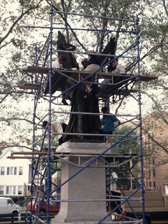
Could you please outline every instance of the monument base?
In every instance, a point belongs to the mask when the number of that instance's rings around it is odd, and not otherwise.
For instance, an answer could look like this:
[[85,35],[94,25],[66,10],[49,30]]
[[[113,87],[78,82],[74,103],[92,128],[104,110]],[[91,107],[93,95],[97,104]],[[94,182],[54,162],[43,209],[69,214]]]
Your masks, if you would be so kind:
[[[81,151],[85,151],[86,155],[78,156],[73,155],[69,157],[64,158],[62,162],[62,167],[61,184],[64,184],[61,188],[61,199],[60,210],[58,214],[51,221],[52,224],[60,223],[75,224],[95,224],[99,222],[107,215],[106,206],[106,185],[105,164],[104,160],[100,158],[93,162],[92,165],[84,169],[83,170],[83,166],[79,166],[79,162],[85,166],[88,162],[92,160],[90,156],[87,156],[86,150],[89,154],[93,154],[97,153],[97,149],[100,153],[109,147],[107,143],[103,143],[101,148],[101,143],[97,144],[98,143],[76,143],[66,142],[66,145],[62,144],[57,150],[57,152],[63,152],[68,151],[72,152],[81,153]],[[103,223],[111,223],[111,217],[107,217]]]

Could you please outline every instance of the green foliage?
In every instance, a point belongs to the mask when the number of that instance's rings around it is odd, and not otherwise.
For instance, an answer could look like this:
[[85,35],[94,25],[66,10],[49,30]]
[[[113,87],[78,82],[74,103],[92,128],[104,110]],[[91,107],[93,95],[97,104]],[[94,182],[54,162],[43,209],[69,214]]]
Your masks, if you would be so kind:
[[[120,143],[115,146],[115,152],[120,153],[138,153],[139,149],[139,143],[137,138],[137,134],[135,131],[133,132],[129,135]],[[122,128],[120,130],[116,129],[115,133],[117,136],[117,134],[121,135],[125,135],[131,131],[133,129],[129,126],[125,125],[126,126],[122,126]],[[120,139],[118,138],[120,137],[113,137],[113,140],[111,141],[115,142]]]
[[[124,157],[123,160],[121,156],[121,158],[116,159],[115,163],[112,163],[114,166],[115,167],[112,172],[116,172],[118,177],[117,184],[120,188],[129,189],[130,189],[131,185],[131,180],[134,188],[138,187],[137,186],[137,184],[135,180],[133,180],[132,176],[132,172],[137,179],[139,172],[138,162],[137,159],[135,159],[125,162],[126,160]],[[131,154],[138,155],[140,148],[139,142],[136,136],[137,134],[134,130],[134,132],[130,134],[132,135],[125,138],[125,139],[115,146],[113,150],[114,150],[115,153],[123,153],[123,157],[127,154],[127,155]],[[115,133],[115,134],[124,135],[128,134],[132,129],[130,126],[124,125],[120,130],[116,130]],[[115,142],[120,139],[117,137],[113,137],[113,140],[111,141]]]

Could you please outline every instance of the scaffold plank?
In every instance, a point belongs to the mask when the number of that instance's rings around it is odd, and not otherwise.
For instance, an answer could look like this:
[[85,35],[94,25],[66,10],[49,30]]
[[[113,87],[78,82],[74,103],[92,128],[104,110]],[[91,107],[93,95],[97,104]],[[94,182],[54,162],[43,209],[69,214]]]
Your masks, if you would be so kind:
[[[61,155],[64,156],[73,156],[71,155],[76,156],[97,156],[101,154],[97,153],[93,153],[95,152],[89,153],[81,152],[75,153],[77,152],[53,152],[52,150],[52,154],[56,156],[58,155],[61,156]],[[106,152],[103,156],[120,157],[128,157],[137,156],[137,154],[120,153],[110,153]],[[12,155],[48,155],[48,152],[13,152]]]
[[22,84],[17,84],[17,88],[18,87],[22,89],[29,89],[38,90],[38,89],[40,85],[40,83],[26,83]]
[[6,158],[11,159],[38,159],[38,157],[28,156],[23,156],[25,157],[21,156],[23,157],[19,156],[9,156]]
[[49,70],[49,67],[45,67],[33,66],[29,66],[25,69],[23,69],[23,72],[28,73],[35,73],[44,74],[48,74]]
[[[27,68],[23,70],[23,72],[28,73],[35,73],[44,74],[48,74],[50,68],[48,67],[29,66]],[[112,76],[118,76],[126,78],[130,77],[134,78],[138,77],[136,75],[128,74],[120,74],[122,75],[115,73],[117,74],[113,73],[97,72],[96,74],[98,78],[105,79],[111,78],[109,77]],[[71,76],[70,74],[78,76],[80,74],[82,74],[84,77],[88,75],[88,74],[92,74],[90,72],[86,72],[81,70],[74,70],[76,71],[68,70],[61,70],[61,72],[68,73],[70,77]],[[158,79],[158,77],[154,76],[148,76],[142,75],[140,77],[142,82],[143,81],[148,81]]]

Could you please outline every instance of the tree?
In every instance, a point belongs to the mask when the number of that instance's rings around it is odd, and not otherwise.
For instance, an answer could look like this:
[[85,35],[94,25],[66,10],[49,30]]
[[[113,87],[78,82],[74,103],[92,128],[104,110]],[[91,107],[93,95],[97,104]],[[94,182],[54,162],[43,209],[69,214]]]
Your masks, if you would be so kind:
[[[164,0],[159,2],[155,0],[154,1],[118,0],[106,0],[102,1],[98,0],[94,1],[87,0],[79,1],[81,0],[73,1],[62,0],[58,1],[52,1],[54,9],[58,11],[54,16],[54,25],[61,27],[63,25],[68,29],[63,32],[66,36],[67,40],[75,45],[80,52],[90,49],[94,49],[101,53],[105,45],[111,36],[115,37],[117,42],[116,54],[120,54],[125,49],[132,45],[133,34],[126,35],[122,32],[111,33],[106,30],[113,30],[124,31],[127,29],[133,29],[131,24],[127,22],[127,19],[134,19],[138,13],[140,25],[140,49],[141,73],[145,75],[159,75],[160,79],[151,83],[145,84],[142,87],[148,95],[162,118],[167,124],[167,120],[163,115],[162,111],[167,109],[166,95],[167,89],[166,83],[167,77],[167,40],[167,4]],[[48,26],[50,23],[50,7],[51,1],[44,0],[12,1],[3,0],[2,4],[3,14],[1,17],[2,22],[0,44],[1,42],[1,62],[3,58],[3,66],[1,69],[1,85],[0,98],[2,115],[1,119],[2,127],[2,132],[7,126],[12,127],[11,135],[12,137],[17,132],[21,133],[30,140],[31,136],[26,135],[27,130],[30,134],[33,126],[25,125],[30,128],[23,128],[23,120],[27,123],[32,124],[32,110],[30,111],[34,104],[27,110],[18,111],[17,104],[25,102],[33,102],[33,95],[24,91],[18,90],[16,83],[25,81],[30,82],[35,78],[29,74],[25,74],[21,71],[29,64],[32,65],[37,63],[35,60],[35,47],[37,47],[38,59],[38,65],[43,64],[45,56],[45,45],[46,41],[49,36],[49,29],[31,28],[26,26],[33,25],[38,25]],[[122,61],[125,65],[130,73],[134,73],[137,67],[137,61],[132,58],[122,58]],[[88,33],[74,30],[73,29],[77,25],[84,24],[85,29],[97,29],[97,32],[88,31]],[[91,17],[77,16],[76,14],[72,15],[61,13],[62,11],[85,14],[91,14]],[[125,22],[121,20],[110,20],[110,18],[118,18],[125,19]],[[53,31],[54,41],[57,37],[57,32]],[[133,54],[133,49],[128,53]],[[123,105],[128,100],[124,99]],[[155,90],[150,93],[151,88]],[[156,98],[156,91],[159,92]],[[120,110],[124,107],[119,106]],[[7,138],[8,143],[11,140]],[[107,19],[104,17],[110,17]]]
[[[139,175],[140,172],[139,167],[139,157],[140,149],[139,151],[140,145],[138,140],[138,136],[136,132],[137,131],[133,131],[130,136],[129,134],[123,141],[121,141],[114,147],[112,149],[113,152],[119,154],[124,154],[122,155],[124,156],[117,159],[117,157],[114,166],[115,168],[112,169],[112,172],[116,172],[117,176],[118,176],[117,185],[125,189],[135,188],[137,187],[137,183],[135,179],[136,178],[137,179]],[[116,142],[121,138],[116,136],[118,135],[123,136],[130,132],[132,129],[132,127],[125,125],[123,126],[122,126],[120,130],[116,129],[115,133],[116,137],[115,135],[111,141]],[[135,157],[134,159],[126,160],[124,157],[126,154],[129,155],[134,155]],[[133,178],[132,174],[133,174],[135,178]]]

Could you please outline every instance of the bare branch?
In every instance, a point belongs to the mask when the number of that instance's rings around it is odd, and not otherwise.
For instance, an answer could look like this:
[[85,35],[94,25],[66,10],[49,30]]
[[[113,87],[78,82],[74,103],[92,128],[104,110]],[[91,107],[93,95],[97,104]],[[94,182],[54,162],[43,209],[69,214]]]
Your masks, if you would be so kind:
[[44,0],[40,0],[38,4],[36,5],[37,6],[31,7],[24,12],[21,13],[21,14],[15,21],[9,29],[5,36],[0,39],[0,44],[8,37],[18,22],[27,14],[31,11],[39,7],[40,3]]
[[163,113],[158,104],[156,100],[150,95],[144,91],[140,91],[144,94],[145,94],[152,100],[156,107],[159,113],[160,117],[166,124],[167,125],[168,125],[168,121],[163,115]]
[[[168,149],[166,148],[155,139],[154,140],[154,136],[153,138],[148,131],[143,127],[142,126],[142,130],[146,133],[144,134],[148,134],[146,135],[159,147],[164,151],[167,153],[168,153]],[[136,126],[137,124],[133,122],[131,122],[132,124]],[[144,156],[148,156],[151,154],[147,154]]]
[[167,7],[165,1],[166,0],[163,0],[163,6],[168,17],[168,12]]
[[0,102],[1,104],[10,94],[11,93],[7,93],[2,99]]
[[7,119],[1,118],[0,117],[0,121],[3,121],[9,123],[7,122],[13,121],[17,121],[17,120],[21,121],[25,121],[31,124],[33,124],[33,122],[25,118],[16,117],[12,117],[10,118],[5,118]]
[[[53,7],[60,15],[61,17],[64,21],[68,27],[69,27],[75,38],[82,48],[86,51],[87,50],[82,43],[81,43],[76,35],[76,34],[73,30],[69,24],[62,15],[63,14],[59,13],[59,11],[54,5]],[[45,1],[50,5],[52,4],[47,0]]]
[[[140,62],[141,61],[148,56],[152,54],[164,45],[165,45],[167,44],[167,42],[164,44],[163,45],[163,40],[160,42],[161,43],[153,47],[145,54],[140,58]],[[129,66],[127,66],[126,70],[127,72],[133,68],[137,63],[137,60],[133,61]]]
[[1,49],[4,47],[5,47],[11,43],[13,41],[10,41],[4,44],[5,45],[0,46],[0,50]]
[[164,90],[168,90],[168,87],[166,86],[162,83],[160,83],[160,87],[161,85]]
[[32,150],[32,147],[24,146],[26,145],[21,145],[17,144],[9,145],[6,144],[6,145],[0,147],[0,150],[3,150],[7,148],[12,148],[16,147],[21,148],[25,148],[31,150]]
[[[149,133],[147,133],[148,137],[158,146],[164,151],[167,153],[168,153],[168,149],[166,148],[152,137]],[[144,128],[141,129],[146,130]]]

